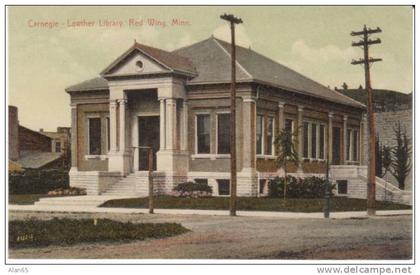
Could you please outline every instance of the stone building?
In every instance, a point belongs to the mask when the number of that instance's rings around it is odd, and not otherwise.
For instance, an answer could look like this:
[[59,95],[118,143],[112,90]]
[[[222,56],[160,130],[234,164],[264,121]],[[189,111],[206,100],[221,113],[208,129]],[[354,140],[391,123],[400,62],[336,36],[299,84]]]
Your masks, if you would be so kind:
[[[100,77],[82,82],[66,89],[71,98],[72,118],[72,167],[70,171],[70,185],[86,188],[89,194],[147,195],[147,156],[141,146],[151,146],[154,152],[153,175],[157,194],[168,194],[176,184],[190,180],[206,182],[213,187],[214,195],[229,195],[230,162],[229,121],[230,73],[231,45],[212,36],[204,41],[170,52],[136,43],[100,73]],[[331,175],[339,184],[338,194],[349,195],[355,190],[366,189],[366,159],[362,153],[366,129],[365,106],[302,75],[252,50],[237,46],[237,77],[236,120],[237,144],[238,196],[259,196],[266,192],[267,179],[284,174],[276,165],[276,150],[272,143],[279,130],[286,127],[297,133],[296,145],[302,161],[296,168],[291,164],[288,170],[298,176],[325,175],[327,158],[331,166]],[[364,192],[357,191],[357,196],[362,196]]]

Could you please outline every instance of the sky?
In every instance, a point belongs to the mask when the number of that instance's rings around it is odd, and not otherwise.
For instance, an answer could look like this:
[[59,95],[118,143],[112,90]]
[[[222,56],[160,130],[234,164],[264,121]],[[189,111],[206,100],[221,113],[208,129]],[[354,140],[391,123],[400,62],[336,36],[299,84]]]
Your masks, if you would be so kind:
[[[409,94],[413,89],[413,10],[410,6],[366,7],[281,6],[269,7],[163,7],[7,7],[7,55],[8,59],[7,76],[7,86],[8,104],[19,107],[19,124],[32,129],[54,130],[59,126],[70,126],[70,96],[63,90],[69,86],[98,76],[100,72],[131,46],[134,41],[166,50],[171,50],[203,40],[212,35],[230,42],[230,30],[226,22],[220,19],[221,13],[233,13],[242,19],[244,23],[237,27],[236,35],[237,43],[252,49],[320,83],[333,88],[346,82],[350,88],[355,88],[364,83],[364,71],[361,65],[350,65],[351,60],[362,57],[362,49],[350,46],[352,41],[358,41],[357,37],[350,36],[350,32],[361,30],[364,24],[372,28],[380,27],[384,32],[372,37],[381,39],[383,43],[370,47],[370,55],[384,60],[371,66],[372,88],[396,90]],[[87,26],[87,22],[93,22],[94,26]],[[183,24],[171,24],[176,21]]]

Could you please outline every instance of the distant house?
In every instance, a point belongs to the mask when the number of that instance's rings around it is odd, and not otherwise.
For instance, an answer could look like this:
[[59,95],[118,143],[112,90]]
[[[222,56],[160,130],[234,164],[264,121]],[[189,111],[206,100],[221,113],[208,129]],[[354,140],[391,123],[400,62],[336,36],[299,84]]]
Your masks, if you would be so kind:
[[[9,153],[9,171],[18,171],[26,169],[65,168],[65,155],[60,145],[60,151],[55,151],[55,141],[60,139],[51,137],[47,135],[30,129],[20,125],[18,119],[18,109],[14,106],[9,106]],[[70,137],[69,136],[65,139],[69,142]],[[67,149],[69,146],[67,143]]]

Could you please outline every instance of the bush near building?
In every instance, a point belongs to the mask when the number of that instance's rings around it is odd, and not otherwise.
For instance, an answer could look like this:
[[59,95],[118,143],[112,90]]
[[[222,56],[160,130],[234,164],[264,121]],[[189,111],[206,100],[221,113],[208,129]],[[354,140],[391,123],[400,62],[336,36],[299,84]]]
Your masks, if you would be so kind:
[[211,187],[206,183],[188,182],[184,182],[186,183],[181,183],[174,187],[173,190],[172,195],[178,197],[190,197],[194,198],[199,197],[211,197],[212,195],[212,187]]
[[[307,199],[314,198],[323,198],[325,195],[325,184],[327,183],[324,178],[316,177],[297,178],[292,176],[287,176],[287,190],[288,198],[303,198]],[[283,196],[285,183],[284,185],[285,177],[277,177],[270,180],[268,186],[268,193],[269,197],[275,198]],[[332,196],[332,191],[335,187],[335,185],[330,185],[330,193]]]
[[9,190],[9,194],[47,194],[49,191],[61,188],[65,189],[69,188],[69,178],[68,171],[63,170],[59,169],[38,170],[32,169],[27,169],[20,172],[9,172],[9,178],[8,182]]

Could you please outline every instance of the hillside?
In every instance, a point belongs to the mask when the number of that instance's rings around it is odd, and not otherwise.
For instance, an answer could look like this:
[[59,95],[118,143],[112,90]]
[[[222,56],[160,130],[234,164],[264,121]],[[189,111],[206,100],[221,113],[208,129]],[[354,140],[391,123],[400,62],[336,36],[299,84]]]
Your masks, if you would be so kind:
[[[401,93],[396,91],[383,89],[373,89],[375,106],[375,110],[378,112],[391,111],[403,110],[412,108],[412,93],[408,94]],[[336,89],[337,91],[358,101],[366,105],[367,103],[367,94],[365,90],[361,87],[357,89]]]

